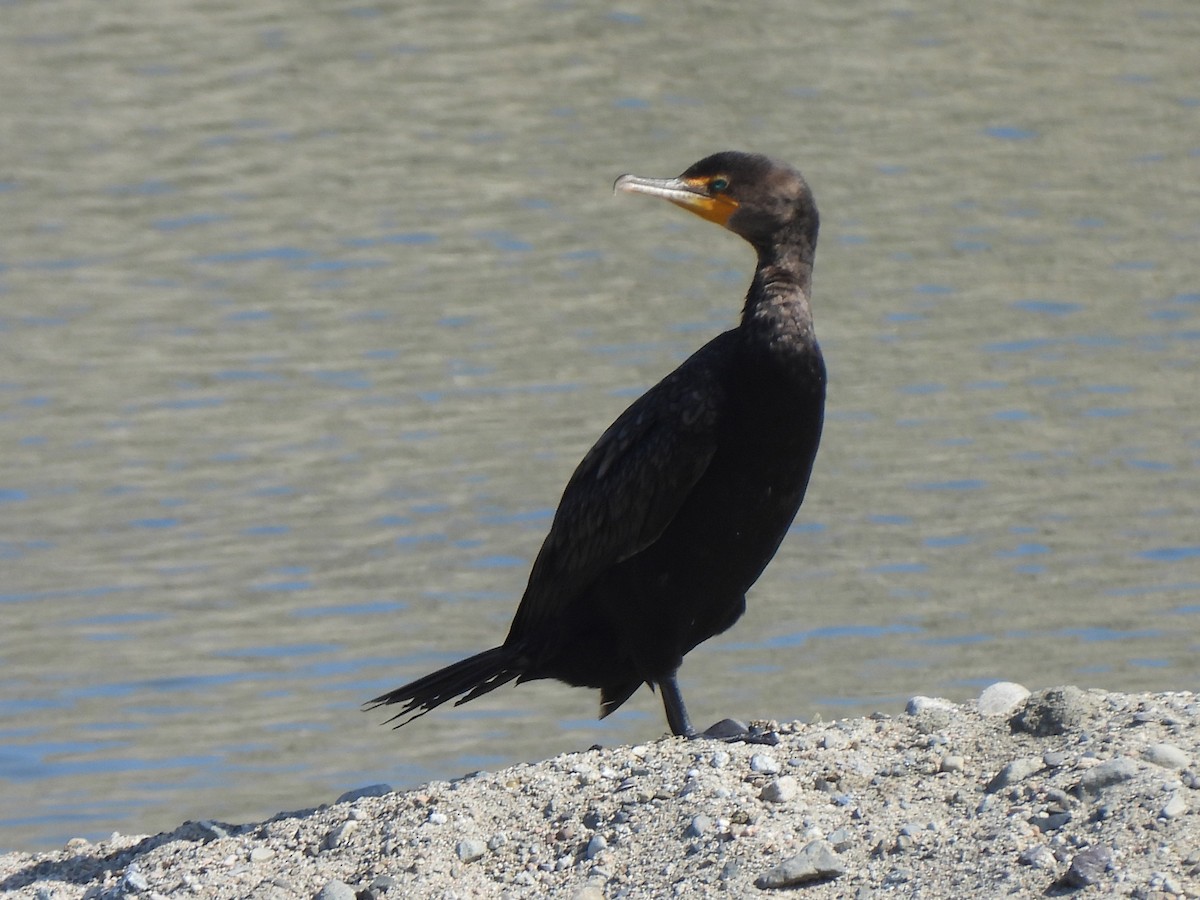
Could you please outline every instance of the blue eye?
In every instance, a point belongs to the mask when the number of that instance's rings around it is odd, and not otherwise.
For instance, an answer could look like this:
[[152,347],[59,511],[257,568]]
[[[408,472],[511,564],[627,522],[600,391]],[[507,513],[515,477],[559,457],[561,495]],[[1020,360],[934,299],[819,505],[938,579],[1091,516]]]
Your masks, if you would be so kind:
[[709,184],[710,190],[717,192],[725,191],[729,187],[729,183],[727,179],[723,177],[718,177],[711,180]]

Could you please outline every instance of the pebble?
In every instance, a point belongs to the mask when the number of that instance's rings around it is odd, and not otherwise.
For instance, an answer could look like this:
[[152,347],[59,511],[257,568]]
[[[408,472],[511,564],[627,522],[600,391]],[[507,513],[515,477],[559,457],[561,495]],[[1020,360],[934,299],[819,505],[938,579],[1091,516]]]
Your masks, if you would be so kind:
[[342,881],[334,879],[325,884],[315,896],[315,900],[356,900],[356,891]]
[[1077,853],[1074,857],[1064,879],[1067,884],[1074,887],[1084,887],[1098,883],[1112,862],[1111,852],[1104,846],[1096,846]]
[[1068,824],[1073,818],[1070,812],[1057,812],[1033,817],[1028,822],[1040,831],[1044,833],[1060,830]]
[[854,846],[856,842],[854,833],[848,828],[842,827],[830,832],[827,838],[833,849],[837,852],[844,852]]
[[1031,757],[1021,757],[1009,763],[985,786],[985,793],[994,793],[1020,781],[1039,771],[1043,768],[1043,762],[1041,758]]
[[1065,753],[1061,751],[1047,751],[1042,755],[1042,760],[1046,767],[1053,769],[1061,768],[1067,762],[1067,757]]
[[780,766],[777,760],[772,755],[759,753],[751,756],[750,763],[750,767],[751,771],[763,774],[777,774],[780,770]]
[[490,837],[487,843],[487,848],[494,852],[498,850],[508,842],[508,835],[504,832],[498,832]]
[[1039,844],[1025,849],[1018,857],[1018,862],[1038,870],[1053,871],[1057,866],[1057,861],[1053,852],[1048,846]]
[[253,863],[259,863],[268,861],[274,858],[276,854],[275,850],[270,847],[261,846],[251,849],[249,856],[249,860]]
[[328,849],[334,849],[345,843],[350,836],[359,826],[358,820],[348,820],[331,830],[326,836],[322,846]]
[[135,864],[131,863],[127,868],[121,881],[122,890],[132,893],[140,893],[149,890],[149,883],[145,877],[139,870]]
[[366,797],[375,797],[384,796],[395,791],[390,784],[382,783],[378,783],[348,791],[340,795],[336,802],[337,804],[351,802]]
[[786,802],[792,800],[798,792],[798,785],[795,778],[789,774],[772,779],[760,792],[760,798],[769,802]]
[[709,760],[709,764],[712,768],[719,769],[723,769],[730,761],[730,754],[724,750],[718,750],[713,753]]
[[1182,815],[1187,812],[1188,806],[1184,798],[1179,791],[1174,791],[1171,796],[1160,812],[1160,816],[1167,819],[1173,819]]
[[1138,762],[1126,757],[1119,757],[1101,763],[1087,770],[1080,778],[1079,788],[1082,793],[1097,796],[1110,786],[1129,780],[1136,776],[1139,770]]
[[1186,769],[1190,765],[1191,760],[1188,754],[1177,746],[1165,742],[1148,746],[1143,752],[1143,759],[1152,764],[1165,768],[1176,770]]
[[828,843],[823,840],[814,840],[804,847],[800,853],[769,869],[760,876],[755,883],[759,888],[774,888],[787,887],[814,881],[833,879],[845,873],[846,867]]
[[692,818],[685,832],[686,836],[691,837],[700,837],[710,832],[713,828],[713,820],[707,815],[701,814]]
[[942,757],[939,768],[940,772],[949,773],[962,772],[965,768],[965,760],[963,756],[952,754],[947,754]]
[[946,699],[918,695],[908,699],[905,710],[908,715],[915,716],[934,711],[948,712],[956,710],[955,704],[951,701]]
[[591,860],[609,847],[606,838],[602,835],[597,834],[592,837],[587,846],[585,854],[587,859]]
[[373,879],[368,888],[374,893],[385,893],[396,885],[396,879],[390,875],[386,874],[382,874]]
[[461,862],[468,863],[476,861],[486,855],[487,848],[483,841],[472,838],[459,841],[456,845],[456,854]]
[[1150,881],[1150,886],[1152,890],[1160,890],[1165,893],[1180,896],[1184,896],[1184,887],[1178,880],[1168,873],[1160,872],[1156,872],[1152,874]]
[[1031,692],[1022,685],[1010,682],[998,682],[984,689],[977,702],[977,708],[979,713],[984,716],[997,716],[1009,713],[1028,698]]
[[214,840],[228,837],[230,833],[224,825],[211,820],[202,820],[195,823],[198,829],[205,833],[205,839],[210,840]]
[[850,741],[847,736],[839,732],[831,732],[824,735],[819,742],[820,747],[827,750],[841,749],[849,746]]
[[743,722],[730,718],[726,718],[712,725],[703,732],[703,737],[718,739],[735,738],[749,733],[749,727]]

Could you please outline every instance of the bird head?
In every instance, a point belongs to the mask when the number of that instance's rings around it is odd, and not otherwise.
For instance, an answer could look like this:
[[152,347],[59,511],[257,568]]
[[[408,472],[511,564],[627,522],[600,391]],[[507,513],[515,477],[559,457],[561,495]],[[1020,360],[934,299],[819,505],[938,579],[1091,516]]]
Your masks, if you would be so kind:
[[759,154],[725,151],[704,158],[675,178],[648,178],[626,174],[616,180],[614,190],[660,197],[736,233],[761,250],[784,241],[802,241],[815,250],[818,217],[811,191],[800,173],[790,166]]

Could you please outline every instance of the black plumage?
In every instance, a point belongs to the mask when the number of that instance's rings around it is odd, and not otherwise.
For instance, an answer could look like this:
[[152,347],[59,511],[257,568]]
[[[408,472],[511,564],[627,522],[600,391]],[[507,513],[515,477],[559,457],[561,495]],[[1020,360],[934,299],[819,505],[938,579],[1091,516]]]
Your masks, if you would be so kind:
[[661,688],[668,722],[674,734],[694,734],[675,677],[684,655],[703,641],[728,629],[745,611],[745,594],[773,557],[803,500],[821,434],[826,376],[809,306],[819,216],[808,185],[795,169],[760,155],[725,151],[703,159],[672,180],[621,176],[613,189],[662,197],[738,233],[753,246],[759,259],[738,326],[711,340],[622,413],[580,463],[567,485],[504,643],[373,699],[368,707],[400,703],[401,725],[446,702],[466,703],[508,682],[550,678],[601,690],[601,717],[613,712],[643,684]]

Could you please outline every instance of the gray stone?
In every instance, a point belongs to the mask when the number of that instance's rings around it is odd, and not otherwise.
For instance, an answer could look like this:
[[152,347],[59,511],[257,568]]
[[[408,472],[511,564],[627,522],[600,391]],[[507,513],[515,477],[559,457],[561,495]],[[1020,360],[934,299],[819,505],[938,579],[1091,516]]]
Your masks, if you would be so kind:
[[1012,728],[1037,736],[1060,735],[1079,727],[1082,723],[1089,708],[1082,691],[1073,685],[1040,691],[1031,695],[1022,707],[1010,721]]
[[1019,855],[1018,860],[1022,865],[1026,865],[1038,870],[1051,871],[1056,869],[1057,861],[1052,850],[1047,845],[1036,845],[1026,849]]
[[384,783],[378,783],[351,790],[344,793],[337,799],[336,803],[341,803],[350,802],[365,797],[374,797],[383,796],[390,793],[394,790],[391,785]]
[[921,695],[917,695],[908,700],[905,710],[908,715],[915,716],[925,713],[936,711],[949,713],[955,709],[955,705],[952,701],[942,698],[934,698]]
[[335,849],[345,843],[348,838],[359,826],[358,820],[348,820],[330,831],[326,836],[323,843],[323,847],[327,849]]
[[456,853],[461,862],[468,863],[473,862],[482,858],[487,853],[487,848],[484,842],[480,840],[472,838],[468,838],[460,841],[456,844]]
[[1171,875],[1166,873],[1162,873],[1161,880],[1161,887],[1164,892],[1177,896],[1184,896],[1184,891],[1183,885],[1175,878]]
[[591,860],[608,848],[607,840],[601,835],[597,834],[592,837],[587,846],[585,854],[587,859]]
[[356,900],[356,893],[353,888],[341,881],[335,879],[328,882],[315,896],[315,900]]
[[988,784],[985,788],[985,793],[994,793],[1020,781],[1039,771],[1043,768],[1043,761],[1036,757],[1023,757],[1012,761],[1003,768]]
[[139,870],[136,863],[130,863],[124,873],[121,883],[121,887],[123,891],[131,893],[140,893],[149,890],[150,885],[146,878]]
[[764,786],[760,794],[760,798],[769,802],[787,802],[794,798],[799,790],[795,777],[788,775],[773,778],[768,784]]
[[841,827],[831,832],[827,835],[827,839],[836,852],[843,852],[851,848],[856,843],[854,833],[849,829],[845,827]]
[[981,694],[977,703],[978,712],[984,716],[995,716],[1007,714],[1013,710],[1030,696],[1030,691],[1022,685],[1010,682],[998,682],[987,687]]
[[713,830],[713,820],[708,816],[704,814],[699,814],[691,820],[685,832],[686,836],[691,837],[700,837]]
[[1179,791],[1175,791],[1171,795],[1167,802],[1160,812],[1160,816],[1164,818],[1171,819],[1177,818],[1187,812],[1188,806],[1184,798]]
[[386,892],[396,885],[396,880],[393,876],[386,874],[382,874],[373,879],[368,888],[373,892],[378,893]]
[[1181,770],[1187,768],[1191,762],[1189,755],[1177,746],[1165,743],[1159,743],[1146,748],[1143,753],[1143,759],[1155,765],[1174,770]]
[[490,837],[487,843],[488,849],[494,852],[504,846],[508,841],[508,835],[504,832],[498,832]]
[[268,861],[274,858],[276,854],[273,848],[263,846],[252,848],[249,855],[249,860],[254,863],[259,863]]
[[759,753],[751,756],[750,763],[750,767],[751,771],[762,774],[776,774],[781,770],[778,762],[772,755]]
[[1046,767],[1051,768],[1061,768],[1066,762],[1067,758],[1065,753],[1061,751],[1048,751],[1043,754],[1042,759]]
[[815,840],[806,845],[801,852],[763,873],[755,882],[759,888],[776,888],[787,887],[814,881],[826,880],[838,877],[845,873],[846,867],[827,842],[823,840]]
[[212,840],[224,838],[230,836],[229,826],[210,820],[203,820],[194,823],[197,829],[201,831],[204,836],[202,840]]
[[1073,819],[1070,812],[1060,812],[1050,813],[1033,817],[1029,823],[1040,831],[1044,833],[1061,829]]
[[1111,864],[1112,858],[1111,853],[1107,847],[1101,846],[1096,846],[1080,852],[1073,859],[1064,880],[1068,885],[1075,887],[1084,887],[1098,883]]
[[846,735],[836,731],[827,733],[821,737],[819,744],[823,749],[832,750],[841,749],[849,746],[850,740]]
[[1097,796],[1107,788],[1131,779],[1137,775],[1139,771],[1138,763],[1132,759],[1125,757],[1118,757],[1104,762],[1084,772],[1080,779],[1079,790],[1085,794]]
[[726,718],[712,725],[703,732],[701,736],[721,740],[748,735],[750,728],[743,722],[730,718]]
[[940,765],[940,771],[946,773],[951,773],[962,772],[965,768],[965,761],[964,757],[954,754],[947,754],[942,757]]

